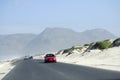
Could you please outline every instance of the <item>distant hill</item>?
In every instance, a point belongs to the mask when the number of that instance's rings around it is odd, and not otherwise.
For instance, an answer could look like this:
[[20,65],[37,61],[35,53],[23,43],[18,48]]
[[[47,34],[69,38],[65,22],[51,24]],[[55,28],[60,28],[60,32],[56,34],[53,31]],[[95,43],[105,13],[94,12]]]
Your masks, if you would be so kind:
[[116,37],[111,33],[108,31],[103,29],[99,29],[87,30],[83,32],[76,32],[72,30],[64,28],[48,28],[46,29],[34,39],[24,48],[26,53],[33,53],[50,52],[55,51],[66,48],[70,47],[74,45],[79,45],[92,42],[102,40],[108,39],[112,39]]
[[10,35],[0,35],[0,60],[2,57],[6,58],[16,56],[22,55],[25,53],[22,53],[22,51],[25,45],[26,46],[29,42],[30,41],[36,37],[36,35],[32,34],[12,34]]
[[[84,40],[83,44],[91,42],[99,41],[109,39],[115,39],[117,37],[110,32],[104,29],[93,29],[91,30],[87,30],[83,32],[80,33]],[[86,40],[85,41],[85,39],[86,39]]]
[[99,29],[87,30],[83,32],[76,32],[70,29],[62,28],[46,28],[43,32],[38,35],[32,34],[20,34],[4,35],[0,35],[0,57],[1,55],[0,59],[2,56],[7,57],[20,55],[35,54],[49,52],[55,51],[66,48],[76,45],[79,45],[92,42],[101,40],[110,39],[116,38],[113,34],[108,31],[103,29]]

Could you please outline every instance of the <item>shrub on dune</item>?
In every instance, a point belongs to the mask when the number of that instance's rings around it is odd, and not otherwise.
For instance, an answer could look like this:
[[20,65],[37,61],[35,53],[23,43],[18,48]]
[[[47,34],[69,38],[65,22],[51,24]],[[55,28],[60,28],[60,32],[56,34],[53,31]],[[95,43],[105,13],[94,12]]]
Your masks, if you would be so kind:
[[94,48],[95,49],[105,49],[109,48],[112,43],[110,42],[112,41],[106,40],[102,41],[100,41],[95,43]]
[[115,40],[114,40],[111,46],[111,47],[120,46],[120,38],[119,38]]

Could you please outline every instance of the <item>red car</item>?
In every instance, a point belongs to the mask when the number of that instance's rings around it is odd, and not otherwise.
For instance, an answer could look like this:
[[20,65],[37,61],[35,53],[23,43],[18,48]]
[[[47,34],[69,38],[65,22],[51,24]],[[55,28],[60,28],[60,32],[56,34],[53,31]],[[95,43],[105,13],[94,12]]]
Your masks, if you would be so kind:
[[56,62],[56,56],[53,54],[46,54],[44,58],[44,61],[45,63],[50,62]]

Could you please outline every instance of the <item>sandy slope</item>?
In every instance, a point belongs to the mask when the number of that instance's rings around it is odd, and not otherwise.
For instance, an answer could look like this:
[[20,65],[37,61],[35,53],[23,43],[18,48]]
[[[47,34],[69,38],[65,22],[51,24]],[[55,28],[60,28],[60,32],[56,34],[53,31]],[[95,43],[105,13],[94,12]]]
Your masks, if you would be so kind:
[[5,62],[0,62],[0,80],[10,71],[14,68],[15,65],[14,64],[13,66],[11,61],[3,61]]
[[115,48],[110,48],[102,51],[100,50],[90,50],[90,52],[84,52],[86,53],[75,51],[71,54],[72,55],[66,56],[68,54],[61,54],[57,55],[57,57],[58,61],[62,62],[75,64],[88,66],[100,68],[107,69],[115,70],[119,71],[118,70],[120,71],[120,47],[113,47]]

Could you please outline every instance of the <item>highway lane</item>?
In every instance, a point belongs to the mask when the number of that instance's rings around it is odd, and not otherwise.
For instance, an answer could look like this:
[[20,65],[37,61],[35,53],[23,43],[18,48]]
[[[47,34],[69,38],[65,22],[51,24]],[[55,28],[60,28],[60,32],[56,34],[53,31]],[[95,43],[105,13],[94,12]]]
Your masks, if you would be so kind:
[[17,64],[15,68],[8,73],[2,80],[120,80],[120,72],[112,71],[110,71],[102,69],[93,68],[82,66],[75,65],[62,63],[43,63],[43,61],[39,60],[24,60],[22,61],[18,64]]

